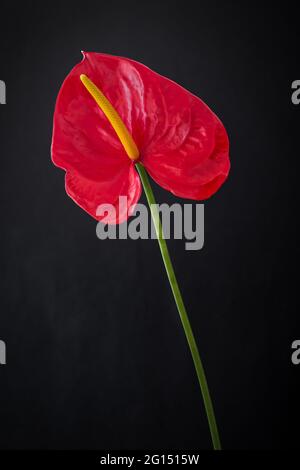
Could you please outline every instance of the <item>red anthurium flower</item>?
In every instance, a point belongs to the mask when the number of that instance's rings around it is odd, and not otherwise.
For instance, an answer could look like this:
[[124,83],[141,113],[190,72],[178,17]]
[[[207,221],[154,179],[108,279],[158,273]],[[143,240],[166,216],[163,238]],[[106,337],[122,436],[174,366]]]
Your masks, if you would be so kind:
[[[66,190],[76,203],[98,220],[103,219],[103,212],[97,212],[99,206],[110,204],[116,209],[107,217],[105,213],[105,222],[113,224],[124,222],[131,215],[140,197],[142,183],[151,213],[164,264],[182,324],[190,349],[202,394],[214,449],[221,450],[221,443],[207,382],[195,339],[184,304],[163,233],[159,214],[147,172],[164,188],[181,197],[198,200],[206,199],[216,192],[228,176],[230,166],[228,137],[223,125],[211,110],[198,98],[175,83],[137,62],[128,59],[95,53],[85,53],[83,61],[72,70],[63,83],[56,104],[52,148],[53,162],[66,171]],[[127,200],[127,205],[119,205],[120,197]]]
[[[108,119],[83,84],[80,77],[87,76],[102,92],[116,110],[131,135],[138,149],[138,159],[157,183],[179,197],[197,200],[205,200],[215,193],[227,178],[230,166],[228,137],[223,125],[213,112],[198,98],[172,81],[154,72],[145,66],[132,60],[98,53],[85,53],[82,62],[75,66],[63,83],[56,104],[52,148],[52,158],[54,163],[66,171],[66,191],[72,199],[98,221],[97,208],[100,204],[113,204],[116,209],[116,218],[108,223],[120,223],[126,220],[133,210],[141,195],[141,182],[135,167],[136,160],[129,158],[120,140]],[[119,196],[127,196],[128,206],[124,211],[119,212]]]

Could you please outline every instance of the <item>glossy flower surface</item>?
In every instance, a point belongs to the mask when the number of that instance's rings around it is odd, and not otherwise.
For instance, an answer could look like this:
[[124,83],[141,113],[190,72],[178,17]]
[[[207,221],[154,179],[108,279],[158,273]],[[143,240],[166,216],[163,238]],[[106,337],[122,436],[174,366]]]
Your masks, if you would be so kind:
[[[80,80],[80,75],[85,74],[99,88],[116,110],[130,133],[139,150],[139,162],[143,164],[150,175],[160,186],[177,196],[195,200],[205,200],[214,194],[227,178],[230,169],[229,154],[229,143],[226,131],[222,123],[203,101],[172,81],[154,72],[142,64],[129,59],[97,53],[84,53],[84,58],[67,76],[60,90],[55,107],[52,149],[52,157],[54,164],[66,171],[66,191],[75,202],[97,220],[102,219],[96,215],[99,204],[113,204],[116,208],[116,218],[108,223],[121,223],[127,219],[132,212],[141,195],[141,183],[133,161],[128,156],[111,124]],[[118,202],[120,196],[126,196],[128,200],[128,208],[120,212]]]

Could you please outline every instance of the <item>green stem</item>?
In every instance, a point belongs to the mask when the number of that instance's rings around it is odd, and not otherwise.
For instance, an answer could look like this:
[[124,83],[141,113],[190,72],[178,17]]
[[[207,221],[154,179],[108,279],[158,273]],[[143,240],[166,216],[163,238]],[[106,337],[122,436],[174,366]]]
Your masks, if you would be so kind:
[[221,445],[216,421],[213,407],[204,370],[197,346],[195,339],[184,304],[170,257],[165,238],[164,238],[162,226],[159,213],[147,173],[142,164],[138,163],[136,165],[146,196],[150,209],[160,249],[170,284],[177,307],[187,340],[192,356],[203,398],[211,435],[213,446],[215,450],[221,450]]

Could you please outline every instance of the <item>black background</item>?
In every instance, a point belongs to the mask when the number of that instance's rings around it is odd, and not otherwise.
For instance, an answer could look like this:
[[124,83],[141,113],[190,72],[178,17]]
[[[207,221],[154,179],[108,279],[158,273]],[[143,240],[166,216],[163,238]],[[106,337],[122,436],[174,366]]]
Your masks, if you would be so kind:
[[[201,97],[221,117],[230,135],[232,170],[228,182],[205,206],[205,248],[199,252],[185,252],[184,241],[170,241],[169,245],[187,307],[207,373],[224,449],[276,449],[296,447],[300,418],[296,386],[300,370],[291,363],[291,343],[299,338],[297,197],[299,147],[297,143],[300,108],[291,104],[291,82],[299,78],[298,25],[293,3],[269,7],[261,2],[181,2],[100,2],[30,2],[1,4],[0,77],[7,84],[7,104],[0,107],[1,135],[1,293],[0,338],[7,343],[7,366],[0,366],[0,449],[207,449],[211,447],[208,428],[191,359],[155,241],[99,241],[95,234],[96,223],[64,194],[63,172],[52,165],[50,155],[53,110],[59,87],[70,69],[81,60],[80,50],[104,52],[133,58],[174,80]],[[177,202],[176,198],[154,185],[158,202]]]

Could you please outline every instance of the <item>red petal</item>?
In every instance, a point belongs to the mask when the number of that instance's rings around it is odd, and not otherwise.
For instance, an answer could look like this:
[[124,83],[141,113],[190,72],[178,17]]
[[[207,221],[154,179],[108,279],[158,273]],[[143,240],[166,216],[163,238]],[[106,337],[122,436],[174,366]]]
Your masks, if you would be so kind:
[[138,69],[143,79],[144,101],[143,116],[147,116],[147,122],[140,125],[144,128],[144,135],[141,160],[154,180],[165,189],[180,197],[199,200],[207,199],[215,193],[227,178],[230,169],[228,136],[222,123],[203,101],[172,81],[153,72],[141,65],[137,64]]
[[[127,220],[132,213],[141,195],[141,186],[139,177],[135,169],[133,164],[128,167],[124,167],[123,171],[117,171],[113,174],[111,173],[104,175],[97,181],[91,180],[81,175],[74,170],[67,171],[66,176],[66,192],[78,205],[96,219],[101,221],[105,216],[105,223],[112,224],[120,224]],[[115,210],[107,213],[102,211],[100,216],[99,207],[102,204],[106,205],[111,204]],[[126,205],[119,203],[120,196],[127,197]]]
[[118,138],[107,119],[79,80],[80,74],[86,74],[102,91],[119,113],[141,152],[141,160],[151,175],[161,186],[179,196],[194,199],[205,199],[212,195],[226,179],[230,168],[228,139],[225,129],[219,120],[201,100],[170,80],[152,71],[140,63],[128,59],[95,53],[85,53],[83,61],[74,68],[66,79],[59,94],[55,110],[52,155],[55,164],[68,171],[67,180],[67,191],[77,203],[95,217],[95,209],[99,203],[115,202],[118,195],[127,195],[132,204],[137,202],[140,192],[140,185],[137,175]]
[[[187,132],[185,138],[172,137],[171,142],[166,142],[165,147],[158,145],[145,153],[143,162],[149,173],[157,183],[177,196],[197,200],[205,200],[212,196],[221,186],[227,178],[230,168],[229,153],[229,141],[224,127],[213,114],[210,110],[205,111],[204,105],[198,104],[198,109],[193,113],[187,126]],[[176,138],[179,142],[177,148],[171,148]]]
[[[128,158],[122,145],[109,122],[80,81],[80,74],[84,73],[101,88],[117,109],[131,131],[130,123],[125,118],[115,96],[117,89],[116,78],[112,72],[110,76],[103,63],[102,76],[88,58],[88,53],[81,62],[72,70],[63,83],[57,101],[55,110],[52,146],[52,159],[55,164],[67,171],[66,178],[66,189],[68,194],[81,207],[98,220],[102,218],[96,215],[97,207],[101,204],[113,204],[117,212],[116,219],[107,219],[108,223],[120,223],[126,220],[139,199],[141,191],[140,181],[132,161]],[[119,212],[118,201],[119,196],[128,196],[128,212]]]
[[[222,123],[203,101],[174,82],[158,74],[147,67],[133,60],[103,54],[87,53],[86,58],[87,64],[93,72],[96,82],[118,111],[134,139],[141,153],[140,159],[156,182],[163,187],[180,197],[199,200],[207,199],[216,192],[226,179],[230,169],[228,136]],[[88,68],[85,74],[89,74]]]

